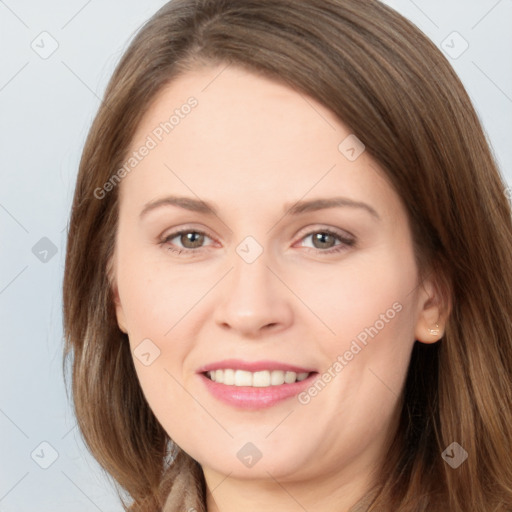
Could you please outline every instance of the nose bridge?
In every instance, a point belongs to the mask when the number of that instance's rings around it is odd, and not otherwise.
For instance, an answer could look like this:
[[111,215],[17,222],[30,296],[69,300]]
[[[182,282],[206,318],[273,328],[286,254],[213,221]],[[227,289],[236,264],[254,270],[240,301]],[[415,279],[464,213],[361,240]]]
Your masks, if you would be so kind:
[[[232,285],[237,292],[247,297],[251,295],[259,295],[262,293],[269,292],[271,286],[269,276],[271,274],[268,268],[270,262],[266,251],[263,251],[254,261],[245,259],[238,251],[243,245],[241,244],[237,249],[237,253],[233,263],[234,266],[232,274]],[[247,253],[250,254],[251,250]]]
[[223,288],[216,316],[218,322],[224,325],[228,325],[237,330],[244,331],[256,331],[268,325],[287,324],[291,319],[291,310],[286,289],[273,274],[269,267],[272,268],[271,253],[253,239],[249,236],[237,246],[233,255],[232,264],[233,270],[227,275],[227,283]]
[[[240,254],[245,245],[242,242],[237,248],[233,261],[233,268],[230,285],[230,297],[239,305],[245,307],[248,311],[263,307],[275,298],[275,283],[270,282],[272,275],[268,267],[269,263],[268,252],[264,250],[252,261],[254,248],[250,248],[248,252]],[[245,259],[250,255],[252,259]]]

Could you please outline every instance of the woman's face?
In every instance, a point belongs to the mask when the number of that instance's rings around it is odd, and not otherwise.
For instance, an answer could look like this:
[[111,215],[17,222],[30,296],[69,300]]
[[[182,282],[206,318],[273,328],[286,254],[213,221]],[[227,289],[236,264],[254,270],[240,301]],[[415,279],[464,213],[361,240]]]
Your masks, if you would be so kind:
[[401,201],[383,177],[383,173],[346,126],[318,102],[283,85],[229,65],[198,69],[175,80],[160,94],[140,124],[131,146],[131,167],[120,184],[120,211],[114,263],[118,323],[128,334],[138,378],[150,407],[172,439],[202,465],[205,473],[257,479],[273,477],[282,482],[338,475],[367,475],[382,455],[394,422],[414,340],[435,341],[426,331],[438,321],[437,310],[428,299],[432,289],[430,282],[419,283],[407,215]]

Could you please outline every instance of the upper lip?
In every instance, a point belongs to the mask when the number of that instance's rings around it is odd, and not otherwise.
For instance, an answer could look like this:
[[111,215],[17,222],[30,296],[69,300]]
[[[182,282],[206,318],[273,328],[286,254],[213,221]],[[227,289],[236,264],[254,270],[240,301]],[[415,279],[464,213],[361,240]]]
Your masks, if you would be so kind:
[[198,369],[198,374],[221,369],[232,369],[236,370],[238,369],[253,372],[268,370],[272,371],[276,370],[287,371],[298,373],[310,373],[315,371],[315,370],[276,361],[264,360],[250,362],[236,359],[227,359],[205,365]]

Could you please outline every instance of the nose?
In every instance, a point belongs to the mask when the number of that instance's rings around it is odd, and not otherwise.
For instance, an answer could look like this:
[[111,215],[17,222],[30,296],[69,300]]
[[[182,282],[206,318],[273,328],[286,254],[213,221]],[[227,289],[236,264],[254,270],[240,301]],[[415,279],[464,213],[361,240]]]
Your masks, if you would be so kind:
[[276,270],[269,264],[265,251],[255,262],[248,263],[234,253],[233,268],[226,277],[224,284],[219,291],[219,301],[215,315],[216,323],[226,330],[232,330],[246,337],[258,337],[270,332],[276,333],[286,328],[292,323],[293,315],[291,300],[292,295],[283,282]]

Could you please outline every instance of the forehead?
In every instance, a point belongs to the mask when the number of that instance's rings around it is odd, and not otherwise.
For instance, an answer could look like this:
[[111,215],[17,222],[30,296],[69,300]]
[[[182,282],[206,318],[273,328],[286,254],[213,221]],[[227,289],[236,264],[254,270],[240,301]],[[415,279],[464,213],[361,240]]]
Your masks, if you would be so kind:
[[[225,136],[239,135],[236,140],[240,142],[243,134],[259,138],[258,142],[268,141],[274,134],[278,134],[280,140],[288,139],[292,143],[298,143],[301,136],[311,136],[313,132],[333,133],[347,131],[331,111],[313,99],[291,88],[285,84],[274,81],[233,65],[212,65],[195,69],[184,74],[175,79],[158,93],[139,125],[132,145],[142,142],[145,135],[151,132],[165,122],[171,120],[172,131],[164,134],[176,139],[191,124],[194,128],[194,135],[201,138],[203,144],[221,139],[225,146],[228,141]],[[187,103],[193,97],[197,105],[191,109],[187,108]]]
[[297,200],[311,191],[315,195],[328,193],[335,187],[342,191],[371,197],[390,193],[377,164],[363,151],[358,159],[347,158],[346,150],[353,146],[360,151],[349,129],[328,109],[312,98],[287,86],[234,66],[221,65],[196,69],[176,78],[157,95],[137,128],[129,153],[136,152],[150,142],[151,149],[135,168],[123,185],[152,201],[156,192],[165,190],[220,198],[238,196],[241,203],[250,196],[268,199],[279,194],[284,202]]

